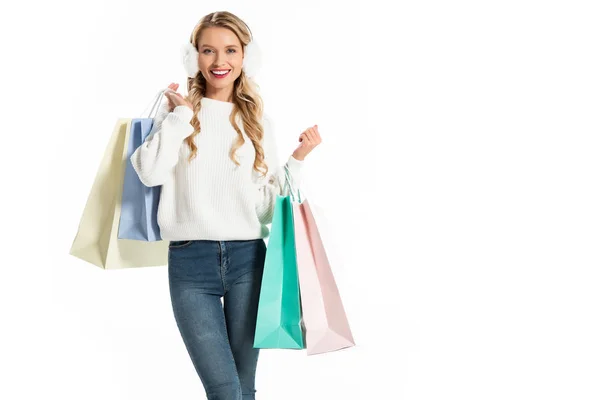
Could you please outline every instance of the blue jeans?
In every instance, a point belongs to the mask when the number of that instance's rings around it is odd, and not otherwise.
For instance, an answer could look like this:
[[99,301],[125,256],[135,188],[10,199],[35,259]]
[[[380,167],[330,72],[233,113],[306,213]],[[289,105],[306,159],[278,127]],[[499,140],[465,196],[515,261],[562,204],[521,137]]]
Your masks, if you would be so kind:
[[169,287],[174,316],[184,343],[205,389],[208,400],[255,400],[255,374],[260,350],[253,347],[259,297],[266,251],[266,245],[263,239],[248,240],[217,241],[209,240],[171,241],[169,245],[168,267]]

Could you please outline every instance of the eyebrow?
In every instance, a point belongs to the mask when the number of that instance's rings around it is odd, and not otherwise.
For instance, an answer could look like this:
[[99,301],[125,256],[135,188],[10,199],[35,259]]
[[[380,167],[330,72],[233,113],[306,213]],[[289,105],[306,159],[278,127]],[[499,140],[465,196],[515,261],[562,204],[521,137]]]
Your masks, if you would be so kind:
[[[209,47],[214,48],[216,47],[207,44],[203,44],[203,45],[200,46],[203,47]],[[239,48],[239,46],[237,45],[228,45],[224,47],[227,47],[225,48],[232,47]]]

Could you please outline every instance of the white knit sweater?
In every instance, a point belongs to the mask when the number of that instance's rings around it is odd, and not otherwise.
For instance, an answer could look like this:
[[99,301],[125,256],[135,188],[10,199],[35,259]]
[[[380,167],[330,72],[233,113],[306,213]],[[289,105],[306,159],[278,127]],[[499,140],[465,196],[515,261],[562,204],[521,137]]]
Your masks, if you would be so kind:
[[[253,169],[255,150],[243,127],[241,116],[238,116],[238,125],[247,141],[234,153],[241,165],[237,167],[229,157],[229,152],[238,135],[228,120],[235,104],[203,97],[199,117],[201,131],[194,139],[197,146],[197,156],[189,162],[190,149],[184,139],[194,132],[194,127],[190,123],[194,112],[186,106],[177,106],[169,114],[166,103],[159,109],[151,132],[146,140],[131,156],[131,162],[142,183],[149,187],[162,185],[157,218],[163,240],[248,240],[268,237],[270,231],[266,225],[271,223],[277,195],[288,195],[290,190],[284,185],[286,181],[284,167],[279,165],[277,149],[272,120],[264,112],[262,122],[264,133],[262,144],[265,154],[265,162],[269,169],[265,178]],[[287,162],[292,184],[296,188],[300,186],[303,162],[290,156]]]

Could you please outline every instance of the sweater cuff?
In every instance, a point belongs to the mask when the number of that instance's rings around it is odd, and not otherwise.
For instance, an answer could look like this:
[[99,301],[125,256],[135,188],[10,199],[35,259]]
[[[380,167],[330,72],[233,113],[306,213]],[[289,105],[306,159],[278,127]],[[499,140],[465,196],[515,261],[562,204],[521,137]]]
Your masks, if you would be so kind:
[[194,114],[192,110],[188,107],[184,105],[179,105],[181,106],[176,106],[172,112],[175,115],[183,122],[188,123],[190,123],[192,119]]
[[194,127],[190,122],[193,117],[193,112],[188,106],[176,106],[172,112],[168,114],[162,124],[163,128],[169,126],[170,133],[163,136],[166,140],[180,142],[182,141],[194,132]]
[[298,184],[302,183],[302,173],[304,164],[304,160],[298,160],[291,155],[286,163],[293,180]]

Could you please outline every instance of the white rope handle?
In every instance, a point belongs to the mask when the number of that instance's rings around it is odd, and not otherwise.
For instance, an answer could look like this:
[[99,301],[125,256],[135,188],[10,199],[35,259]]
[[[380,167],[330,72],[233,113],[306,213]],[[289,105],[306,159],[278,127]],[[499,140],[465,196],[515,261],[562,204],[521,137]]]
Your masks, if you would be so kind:
[[[162,89],[154,96],[153,100],[153,104],[151,109],[146,118],[154,118],[160,107],[160,104],[164,94],[166,91],[174,92],[173,90],[169,88],[164,88],[166,89]],[[148,107],[152,102],[152,101],[144,108],[144,112],[141,113],[142,116],[145,115],[145,111],[149,108]]]

